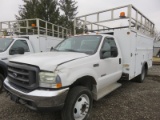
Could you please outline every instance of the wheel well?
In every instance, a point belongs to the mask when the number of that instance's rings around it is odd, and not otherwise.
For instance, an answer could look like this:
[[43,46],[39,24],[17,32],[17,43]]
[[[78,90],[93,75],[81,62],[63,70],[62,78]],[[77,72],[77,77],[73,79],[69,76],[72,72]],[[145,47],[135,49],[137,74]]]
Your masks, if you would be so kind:
[[0,67],[0,74],[4,75],[2,76],[5,77],[6,77],[6,75],[2,67]]
[[93,88],[94,87],[92,86],[97,84],[95,80],[92,76],[86,76],[82,77],[76,80],[71,86],[71,88],[72,88],[76,86],[83,86],[88,87],[92,92]]
[[148,64],[149,63],[145,62],[144,65],[146,73],[147,75],[148,73]]
[[148,65],[146,61],[144,64],[145,69],[148,70]]

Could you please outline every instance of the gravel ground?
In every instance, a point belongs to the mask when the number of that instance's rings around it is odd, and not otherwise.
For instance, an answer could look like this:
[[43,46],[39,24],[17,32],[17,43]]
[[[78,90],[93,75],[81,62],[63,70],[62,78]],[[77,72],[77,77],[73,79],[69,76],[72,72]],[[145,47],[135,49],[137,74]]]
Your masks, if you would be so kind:
[[[122,82],[122,87],[121,87],[110,94],[106,96],[100,100],[96,102],[94,102],[91,116],[91,120],[160,120],[160,77],[155,77],[155,73],[156,75],[160,75],[160,66],[154,66],[149,72],[149,77],[146,78],[144,83],[138,83],[131,81],[126,82]],[[0,120],[61,120],[60,113],[61,112],[36,112],[31,110],[27,108],[22,105],[13,103],[10,99],[9,97],[6,97],[6,93],[4,91],[0,96]]]
[[148,76],[159,76],[160,78],[160,65],[155,65],[150,69],[149,70]]

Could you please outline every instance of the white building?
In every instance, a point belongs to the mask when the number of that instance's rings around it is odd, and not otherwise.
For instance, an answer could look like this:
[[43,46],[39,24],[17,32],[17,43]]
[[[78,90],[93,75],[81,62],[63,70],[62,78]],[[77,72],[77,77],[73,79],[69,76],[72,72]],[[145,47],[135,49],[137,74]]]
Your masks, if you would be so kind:
[[160,41],[156,42],[154,44],[154,49],[153,56],[157,56],[160,57]]

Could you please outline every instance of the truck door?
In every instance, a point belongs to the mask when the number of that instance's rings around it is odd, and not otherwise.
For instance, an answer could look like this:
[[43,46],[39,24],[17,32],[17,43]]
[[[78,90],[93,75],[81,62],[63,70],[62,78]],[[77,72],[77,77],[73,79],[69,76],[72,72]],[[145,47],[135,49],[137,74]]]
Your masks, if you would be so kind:
[[[30,54],[32,52],[29,48],[28,44],[26,40],[21,40],[19,39],[15,41],[12,45],[9,51],[9,58],[15,57],[26,54]],[[21,54],[17,53],[17,49],[19,48],[23,48],[24,50],[24,54]]]
[[104,57],[100,59],[100,68],[99,66],[100,74],[101,74],[100,77],[99,84],[100,82],[99,87],[101,88],[106,87],[106,86],[116,82],[121,76],[122,74],[122,69],[121,56],[119,52],[118,54],[118,48],[114,39],[115,38],[110,37],[106,37],[104,40],[100,53],[102,55],[99,55]]

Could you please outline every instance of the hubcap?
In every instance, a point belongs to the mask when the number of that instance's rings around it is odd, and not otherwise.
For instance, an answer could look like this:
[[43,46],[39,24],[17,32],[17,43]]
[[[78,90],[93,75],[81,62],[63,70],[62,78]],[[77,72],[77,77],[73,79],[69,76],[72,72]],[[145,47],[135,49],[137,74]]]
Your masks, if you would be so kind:
[[90,105],[90,101],[88,96],[85,94],[84,94],[80,96],[77,100],[75,104],[73,112],[74,116],[74,119],[77,120],[83,120],[86,116],[88,113]]

